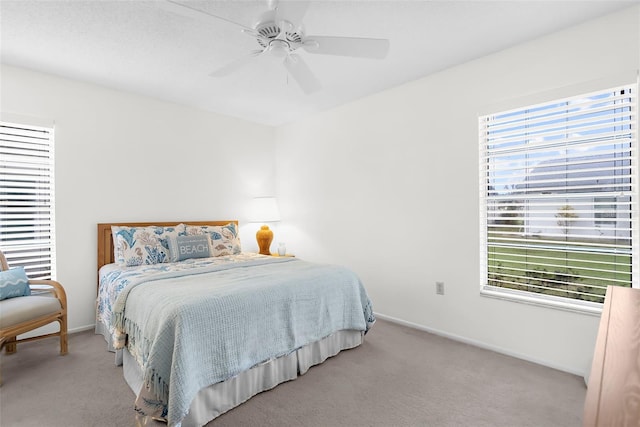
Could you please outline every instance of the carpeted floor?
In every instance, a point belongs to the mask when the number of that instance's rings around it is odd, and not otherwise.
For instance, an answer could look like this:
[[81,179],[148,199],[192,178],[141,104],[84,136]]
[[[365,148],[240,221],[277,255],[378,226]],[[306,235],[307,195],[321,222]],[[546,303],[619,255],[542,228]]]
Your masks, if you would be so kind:
[[[379,320],[367,336],[362,346],[341,353],[296,379],[261,394],[209,423],[208,427],[233,426],[422,426],[563,427],[580,426],[586,389],[582,378],[443,338],[435,335]],[[5,427],[21,426],[54,427],[132,426],[134,395],[123,380],[121,368],[114,366],[112,353],[107,352],[103,338],[88,331],[70,335],[68,356],[59,356],[56,338],[19,345],[17,354],[0,356],[3,384],[0,388],[0,426]]]

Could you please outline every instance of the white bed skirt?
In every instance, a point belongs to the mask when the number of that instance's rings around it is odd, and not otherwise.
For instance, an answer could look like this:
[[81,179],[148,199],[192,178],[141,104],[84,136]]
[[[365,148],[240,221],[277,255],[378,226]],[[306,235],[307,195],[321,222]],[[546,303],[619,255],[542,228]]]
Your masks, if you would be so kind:
[[[287,355],[257,365],[223,382],[215,384],[200,390],[191,404],[187,415],[178,427],[202,426],[224,413],[246,401],[256,394],[273,388],[278,384],[294,379],[299,375],[305,374],[310,367],[322,363],[328,358],[337,354],[341,351],[359,346],[363,341],[364,334],[360,331],[350,330],[342,330],[320,340],[307,345]],[[124,351],[122,360],[125,380],[137,396],[143,387],[142,374],[140,368],[128,351]],[[155,420],[152,415],[145,416],[136,415],[135,426],[158,426],[167,425]]]

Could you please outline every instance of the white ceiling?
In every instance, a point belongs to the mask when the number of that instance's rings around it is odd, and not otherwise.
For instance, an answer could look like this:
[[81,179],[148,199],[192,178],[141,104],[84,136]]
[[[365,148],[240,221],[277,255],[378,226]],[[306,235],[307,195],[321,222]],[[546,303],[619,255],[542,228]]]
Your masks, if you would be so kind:
[[[306,34],[382,38],[390,39],[389,56],[381,60],[300,53],[324,87],[318,92],[306,96],[279,63],[271,58],[260,58],[230,76],[219,78],[208,76],[212,71],[258,47],[256,41],[225,20],[192,18],[170,12],[161,4],[166,0],[0,0],[0,53],[2,62],[145,95],[270,125],[284,124],[314,112],[328,109],[575,24],[636,4],[640,0],[472,1],[371,1],[311,1],[303,20]],[[267,7],[267,0],[219,0],[199,1],[177,0],[190,6],[250,27]]]

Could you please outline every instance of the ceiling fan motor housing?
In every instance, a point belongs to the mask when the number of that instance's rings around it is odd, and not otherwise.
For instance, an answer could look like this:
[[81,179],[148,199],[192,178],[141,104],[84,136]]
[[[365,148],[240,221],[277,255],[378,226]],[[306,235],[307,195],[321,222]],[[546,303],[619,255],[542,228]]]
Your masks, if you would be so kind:
[[[255,30],[261,37],[256,38],[258,43],[263,49],[269,47],[276,38],[281,34],[282,30],[281,25],[273,21],[268,22],[262,22],[257,25]],[[287,42],[292,50],[293,50],[302,45],[303,33],[302,28],[296,28],[290,23],[286,21],[283,21],[284,26],[288,26],[290,30],[285,30],[284,35],[280,40]]]

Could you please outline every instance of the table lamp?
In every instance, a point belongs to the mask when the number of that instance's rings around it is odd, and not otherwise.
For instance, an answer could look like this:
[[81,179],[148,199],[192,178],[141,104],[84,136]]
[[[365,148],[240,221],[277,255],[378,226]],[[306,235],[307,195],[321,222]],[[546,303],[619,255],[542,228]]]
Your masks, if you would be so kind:
[[[280,215],[275,197],[258,197],[253,199],[252,203],[250,221],[263,223],[268,222],[275,222],[280,221]],[[270,246],[273,240],[273,233],[265,223],[257,232],[256,237],[260,254],[267,255],[271,255]]]

